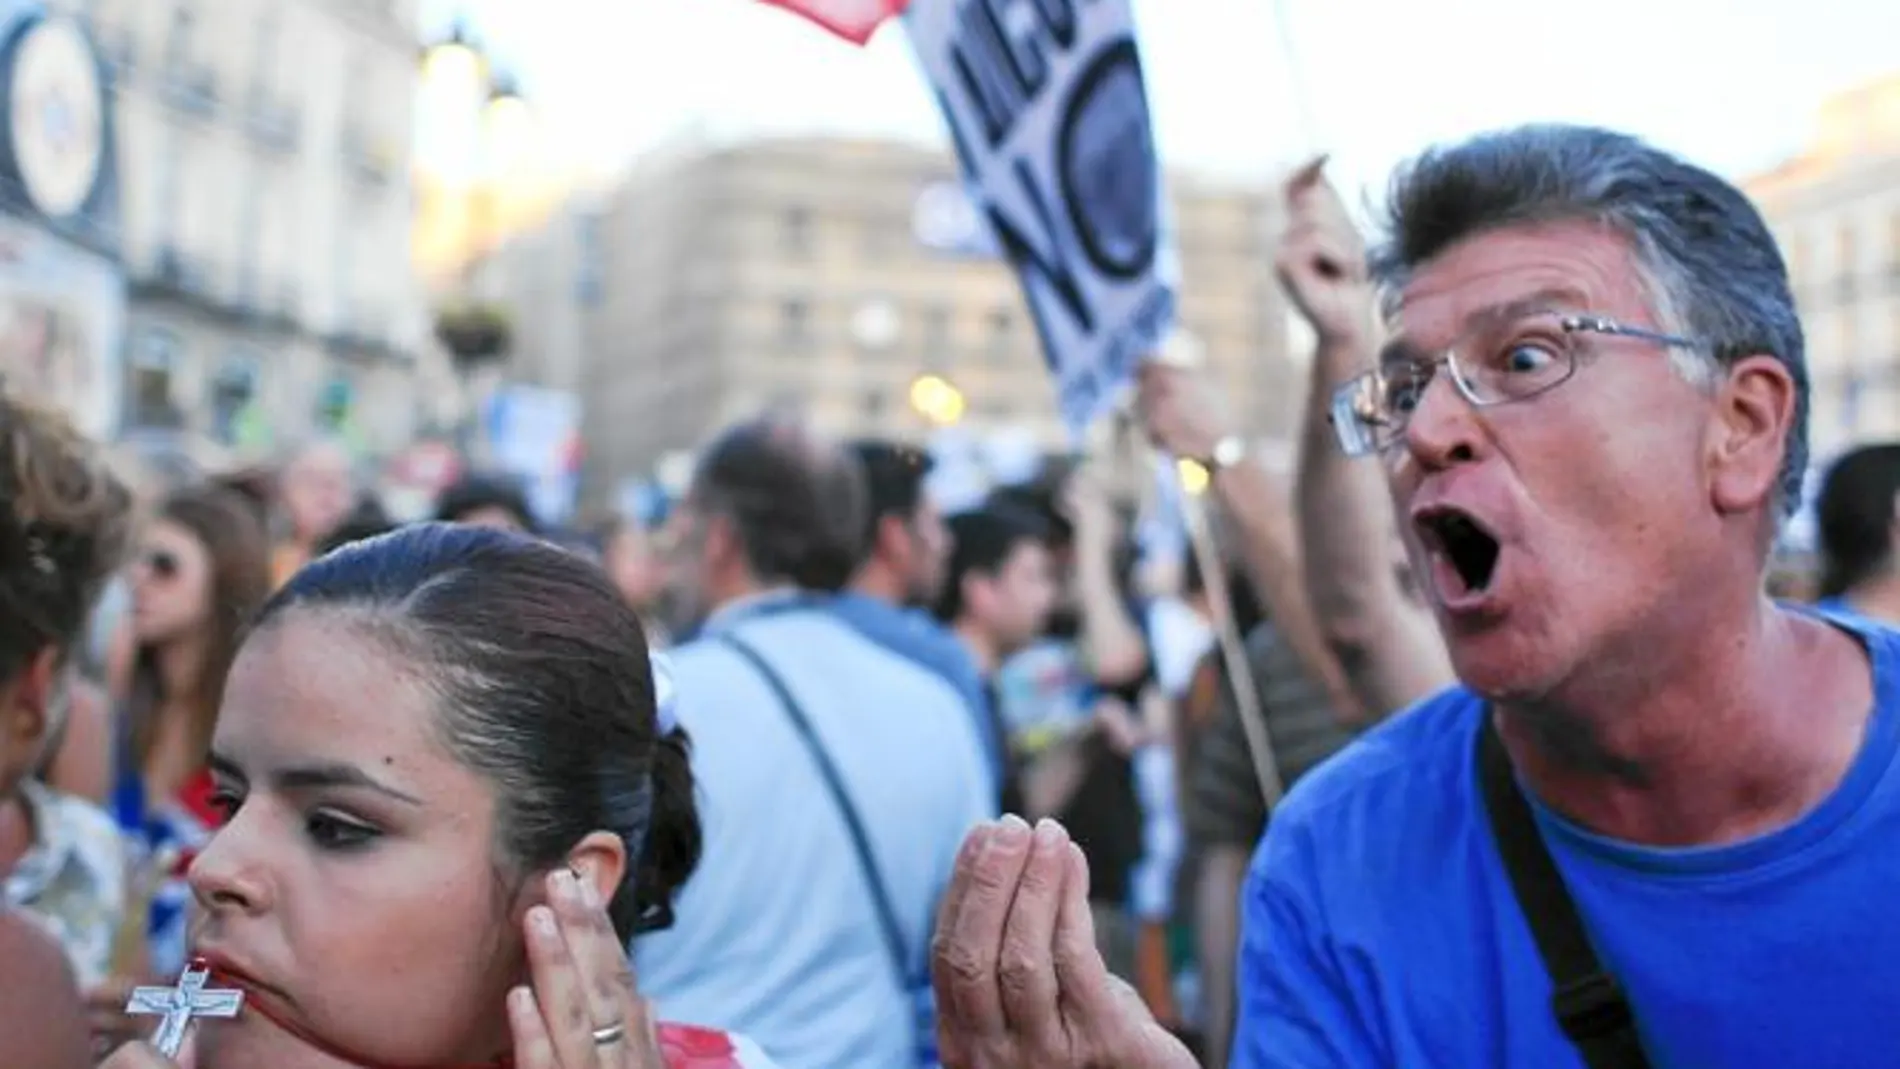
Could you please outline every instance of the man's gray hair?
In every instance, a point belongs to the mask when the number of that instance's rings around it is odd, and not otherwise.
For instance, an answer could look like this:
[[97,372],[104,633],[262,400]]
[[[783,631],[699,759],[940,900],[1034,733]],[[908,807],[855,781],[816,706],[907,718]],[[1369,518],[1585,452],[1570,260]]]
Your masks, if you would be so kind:
[[1798,507],[1808,453],[1809,387],[1803,336],[1783,259],[1764,220],[1743,193],[1724,180],[1630,136],[1597,128],[1563,125],[1528,125],[1429,150],[1396,172],[1387,200],[1388,240],[1371,254],[1371,271],[1391,301],[1416,269],[1466,238],[1496,228],[1565,221],[1593,222],[1610,228],[1631,242],[1663,328],[1706,343],[1706,358],[1723,367],[1750,355],[1769,354],[1784,364],[1796,385],[1796,408],[1783,459],[1779,503],[1786,513]]

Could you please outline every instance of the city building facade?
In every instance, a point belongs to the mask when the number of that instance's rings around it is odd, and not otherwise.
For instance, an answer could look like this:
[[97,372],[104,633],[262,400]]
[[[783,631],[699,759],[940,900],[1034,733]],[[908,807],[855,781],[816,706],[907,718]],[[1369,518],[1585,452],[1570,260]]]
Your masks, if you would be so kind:
[[1785,253],[1805,329],[1812,386],[1812,442],[1814,457],[1822,463],[1858,441],[1900,439],[1900,76],[1894,76],[1841,93],[1824,104],[1812,142],[1802,153],[1771,171],[1748,180],[1745,187],[1767,216]]
[[[932,238],[955,213],[955,163],[947,153],[900,142],[787,137],[730,144],[677,144],[649,155],[577,225],[569,218],[572,290],[588,304],[576,388],[585,405],[586,492],[597,500],[703,441],[729,421],[774,405],[795,406],[827,432],[923,439],[943,426],[946,412],[913,402],[914,384],[931,375],[954,386],[959,402],[949,416],[963,432],[1027,432],[1046,448],[1066,446],[1037,333],[1013,271],[993,254],[948,251]],[[1270,187],[1221,186],[1175,175],[1171,180],[1177,244],[1181,255],[1181,319],[1248,424],[1268,435],[1290,436],[1300,407],[1300,379],[1289,353],[1288,318],[1269,255],[1276,203]],[[516,302],[518,315],[550,316],[545,300],[532,310]],[[546,365],[547,353],[521,357]]]
[[418,419],[417,363],[428,351],[428,312],[410,262],[412,116],[418,65],[415,0],[56,0],[55,5],[87,24],[105,60],[117,105],[122,204],[121,242],[129,299],[124,348],[123,429],[178,428],[258,451],[321,432],[340,432],[372,452],[394,448],[411,437]]

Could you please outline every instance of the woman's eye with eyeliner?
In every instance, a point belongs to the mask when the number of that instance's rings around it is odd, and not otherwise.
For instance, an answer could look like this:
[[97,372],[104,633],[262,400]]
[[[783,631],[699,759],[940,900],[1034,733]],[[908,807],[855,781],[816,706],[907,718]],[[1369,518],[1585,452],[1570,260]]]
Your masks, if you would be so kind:
[[238,792],[221,788],[215,791],[207,798],[206,803],[218,816],[221,822],[228,822],[242,806],[244,799]]
[[309,814],[305,821],[306,834],[318,848],[329,851],[349,851],[363,848],[381,836],[381,832],[365,824],[320,811]]

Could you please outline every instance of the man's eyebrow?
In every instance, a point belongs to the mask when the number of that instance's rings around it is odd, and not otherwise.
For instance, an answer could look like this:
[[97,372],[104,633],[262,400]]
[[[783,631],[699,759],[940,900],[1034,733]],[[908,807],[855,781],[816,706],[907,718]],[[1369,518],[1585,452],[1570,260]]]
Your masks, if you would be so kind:
[[[277,789],[288,791],[334,788],[369,790],[412,805],[422,805],[421,799],[382,782],[353,764],[331,761],[284,766],[272,769],[267,777]],[[248,783],[249,779],[233,760],[214,751],[210,756],[209,765],[214,774],[242,783]]]
[[[1521,317],[1554,309],[1567,310],[1582,310],[1587,301],[1582,293],[1568,286],[1552,286],[1509,301],[1480,308],[1466,316],[1460,327],[1460,338],[1477,329],[1510,322]],[[1379,351],[1377,367],[1383,371],[1419,363],[1428,358],[1421,348],[1402,335],[1394,335]]]

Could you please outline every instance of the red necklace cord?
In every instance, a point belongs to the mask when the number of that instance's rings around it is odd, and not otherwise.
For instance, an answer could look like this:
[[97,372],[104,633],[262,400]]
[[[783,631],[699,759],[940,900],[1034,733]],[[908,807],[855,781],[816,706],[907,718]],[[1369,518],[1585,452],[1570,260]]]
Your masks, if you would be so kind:
[[[504,1055],[494,1061],[456,1066],[400,1066],[373,1060],[343,1048],[316,1035],[301,1024],[273,1010],[267,1001],[252,998],[246,1000],[245,1008],[259,1014],[280,1029],[324,1054],[364,1069],[514,1069],[513,1055]],[[211,975],[222,983],[241,989],[245,986],[241,979],[214,970]]]

